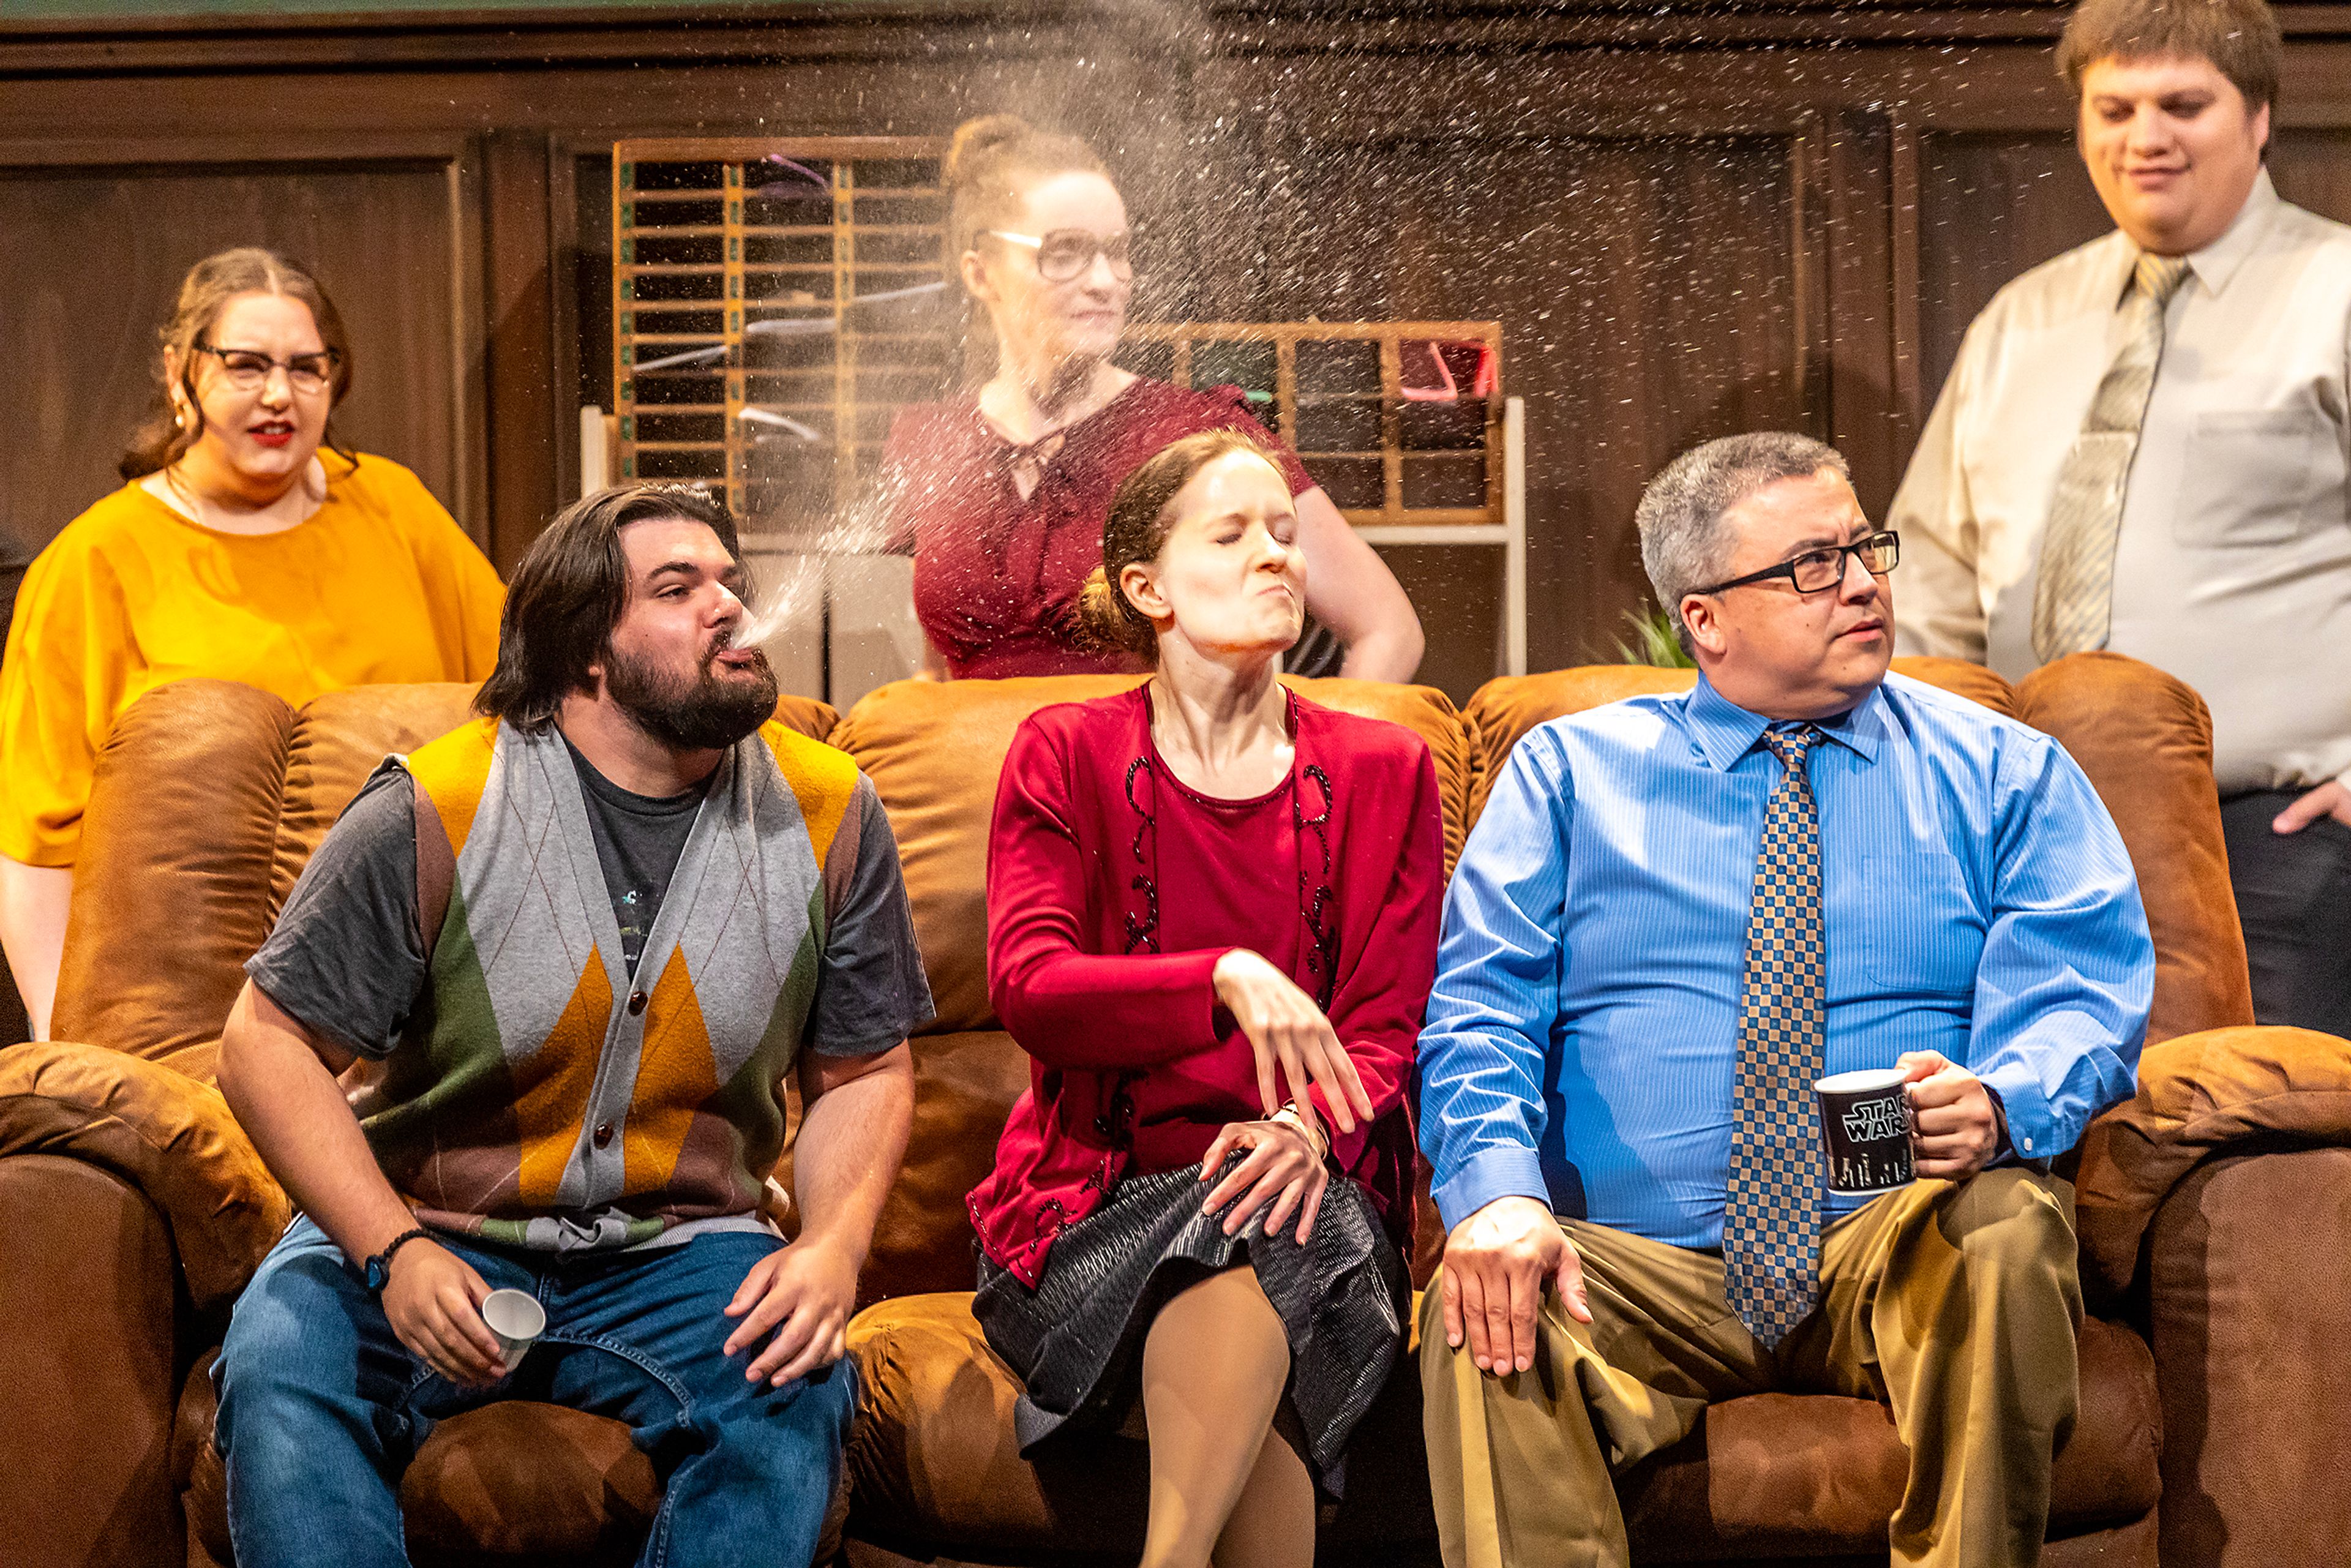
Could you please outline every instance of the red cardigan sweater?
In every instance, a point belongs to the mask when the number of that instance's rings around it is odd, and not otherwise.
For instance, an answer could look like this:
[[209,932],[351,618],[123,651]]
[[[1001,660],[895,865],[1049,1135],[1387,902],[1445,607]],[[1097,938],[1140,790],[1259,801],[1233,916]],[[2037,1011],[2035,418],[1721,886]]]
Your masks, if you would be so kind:
[[[1032,1057],[1031,1088],[1013,1106],[992,1171],[967,1201],[987,1255],[1034,1286],[1058,1230],[1089,1214],[1131,1165],[1140,1173],[1176,1168],[1202,1158],[1223,1123],[1261,1117],[1251,1047],[1215,996],[1210,974],[1224,947],[1167,954],[1156,951],[1155,780],[1147,688],[1040,710],[1017,733],[1000,778],[987,864],[989,990],[996,1014]],[[1441,812],[1428,747],[1403,726],[1342,714],[1291,697],[1301,929],[1293,978],[1322,1004],[1375,1106],[1375,1122],[1339,1135],[1318,1088],[1312,1097],[1333,1137],[1332,1158],[1340,1172],[1365,1187],[1400,1246],[1412,1229],[1413,1141],[1405,1102],[1416,1037],[1434,976],[1443,876]],[[1198,1115],[1202,1079],[1229,1092],[1218,1117]],[[1181,1083],[1167,1082],[1153,1069],[1181,1061]]]

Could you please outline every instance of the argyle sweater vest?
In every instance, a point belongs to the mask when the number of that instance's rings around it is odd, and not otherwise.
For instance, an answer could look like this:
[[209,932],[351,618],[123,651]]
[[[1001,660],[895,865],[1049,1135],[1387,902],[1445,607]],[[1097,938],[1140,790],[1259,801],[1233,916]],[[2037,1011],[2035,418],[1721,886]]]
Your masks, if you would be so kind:
[[804,1035],[831,913],[845,894],[858,857],[857,769],[848,757],[770,722],[723,757],[630,978],[571,756],[553,728],[533,735],[482,719],[388,763],[413,780],[421,928],[432,945],[429,986],[379,1080],[358,1099],[363,1127],[381,1166],[425,1225],[542,1250],[603,1249],[645,1244],[677,1228],[753,1228],[760,1190],[784,1144],[782,1085]]

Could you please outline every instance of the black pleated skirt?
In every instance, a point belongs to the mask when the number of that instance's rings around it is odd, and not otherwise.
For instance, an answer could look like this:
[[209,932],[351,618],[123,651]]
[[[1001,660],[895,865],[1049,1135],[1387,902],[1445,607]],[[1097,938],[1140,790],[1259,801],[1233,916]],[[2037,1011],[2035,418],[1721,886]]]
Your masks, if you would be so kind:
[[1306,1245],[1294,1240],[1295,1213],[1278,1237],[1268,1239],[1256,1217],[1235,1237],[1223,1234],[1221,1215],[1204,1215],[1196,1168],[1123,1178],[1098,1210],[1059,1233],[1036,1290],[982,1254],[974,1312],[991,1345],[1027,1385],[1016,1410],[1016,1433],[1025,1456],[1062,1431],[1116,1432],[1139,1395],[1142,1343],[1159,1310],[1174,1294],[1224,1269],[1248,1264],[1284,1323],[1291,1361],[1288,1399],[1303,1429],[1317,1478],[1327,1495],[1341,1495],[1346,1440],[1403,1356],[1409,1284],[1403,1260],[1362,1187],[1334,1176]]

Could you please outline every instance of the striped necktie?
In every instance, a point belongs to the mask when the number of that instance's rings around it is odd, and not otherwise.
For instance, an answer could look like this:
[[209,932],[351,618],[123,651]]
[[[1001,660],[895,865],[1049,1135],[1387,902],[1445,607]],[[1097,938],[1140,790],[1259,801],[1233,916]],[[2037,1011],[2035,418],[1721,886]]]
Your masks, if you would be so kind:
[[1807,777],[1807,756],[1823,733],[1809,724],[1767,729],[1761,738],[1785,768],[1766,803],[1745,946],[1723,1248],[1728,1303],[1767,1349],[1774,1348],[1817,1301],[1819,1211],[1823,1184],[1813,1085],[1823,1074],[1825,1040],[1825,959],[1816,805]]
[[2043,664],[2075,652],[2103,648],[2109,638],[2114,563],[2128,476],[2164,344],[2166,307],[2188,275],[2187,258],[2141,254],[2124,306],[2125,342],[2101,381],[2083,425],[2060,470],[2043,537],[2031,629],[2034,655]]

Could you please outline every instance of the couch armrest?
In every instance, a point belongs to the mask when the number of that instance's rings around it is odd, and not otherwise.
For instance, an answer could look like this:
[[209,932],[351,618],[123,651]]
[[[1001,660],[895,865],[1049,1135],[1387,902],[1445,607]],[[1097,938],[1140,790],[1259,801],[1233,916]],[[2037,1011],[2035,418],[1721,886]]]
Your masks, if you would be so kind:
[[290,1221],[290,1205],[216,1090],[158,1064],[98,1047],[63,1042],[29,1042],[0,1050],[0,1157],[37,1153],[78,1158],[109,1170],[141,1191],[164,1217],[194,1307],[202,1312],[232,1301]]
[[2145,1235],[2172,1189],[2205,1159],[2235,1148],[2251,1153],[2264,1143],[2351,1145],[2351,1041],[2314,1031],[2281,1027],[2242,1026],[2199,1031],[2147,1047],[2140,1060],[2137,1093],[2094,1121],[2082,1144],[2075,1193],[2085,1282],[2118,1298],[2135,1284]]

